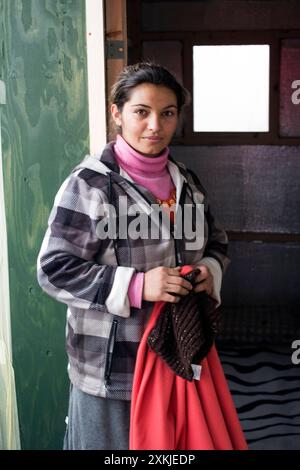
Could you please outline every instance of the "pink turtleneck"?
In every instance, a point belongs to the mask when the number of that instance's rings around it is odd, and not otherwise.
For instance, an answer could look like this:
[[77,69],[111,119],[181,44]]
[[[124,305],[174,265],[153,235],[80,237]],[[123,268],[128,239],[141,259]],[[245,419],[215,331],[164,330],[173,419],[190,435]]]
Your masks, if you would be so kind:
[[139,153],[126,142],[121,135],[118,134],[114,150],[119,166],[123,168],[134,181],[147,189],[156,197],[160,199],[169,199],[170,191],[174,186],[173,182],[167,168],[169,150],[167,146],[162,154],[156,157],[147,157]]
[[[169,149],[165,149],[162,154],[156,157],[147,157],[139,153],[126,142],[121,135],[118,135],[114,146],[114,150],[118,164],[134,181],[147,189],[157,198],[164,200],[169,198],[170,192],[174,187],[173,182],[167,168]],[[131,280],[128,291],[129,304],[133,307],[141,308],[144,279],[144,273],[140,272],[134,274]]]

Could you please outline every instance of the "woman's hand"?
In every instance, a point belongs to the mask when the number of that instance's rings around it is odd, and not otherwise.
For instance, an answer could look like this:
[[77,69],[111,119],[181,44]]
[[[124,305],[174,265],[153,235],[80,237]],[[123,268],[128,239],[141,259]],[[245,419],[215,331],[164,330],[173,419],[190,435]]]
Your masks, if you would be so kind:
[[201,271],[196,278],[196,284],[193,290],[195,292],[197,292],[206,291],[208,295],[212,295],[214,286],[214,282],[213,277],[208,267],[204,265],[198,265],[193,268],[197,268]]
[[161,267],[153,268],[145,273],[143,291],[143,299],[149,301],[164,301],[174,303],[178,302],[180,300],[180,296],[186,296],[192,289],[191,283],[182,278],[180,274],[180,268],[179,266],[175,268]]

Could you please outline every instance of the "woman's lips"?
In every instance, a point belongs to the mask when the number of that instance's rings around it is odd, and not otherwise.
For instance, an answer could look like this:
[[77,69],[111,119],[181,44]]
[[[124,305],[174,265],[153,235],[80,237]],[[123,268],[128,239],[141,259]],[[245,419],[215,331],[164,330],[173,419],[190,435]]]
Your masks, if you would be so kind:
[[152,142],[158,142],[162,140],[162,138],[155,136],[147,136],[143,138],[149,140]]

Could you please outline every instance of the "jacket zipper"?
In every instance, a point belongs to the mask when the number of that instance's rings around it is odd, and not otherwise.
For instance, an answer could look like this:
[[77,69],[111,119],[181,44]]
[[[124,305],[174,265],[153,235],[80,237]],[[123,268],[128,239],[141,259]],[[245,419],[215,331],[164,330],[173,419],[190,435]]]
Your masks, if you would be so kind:
[[117,320],[113,320],[108,341],[107,352],[106,357],[105,368],[105,372],[104,376],[105,380],[105,387],[111,383],[110,381],[110,377],[111,373],[113,356],[114,348],[115,343],[117,326],[118,322]]

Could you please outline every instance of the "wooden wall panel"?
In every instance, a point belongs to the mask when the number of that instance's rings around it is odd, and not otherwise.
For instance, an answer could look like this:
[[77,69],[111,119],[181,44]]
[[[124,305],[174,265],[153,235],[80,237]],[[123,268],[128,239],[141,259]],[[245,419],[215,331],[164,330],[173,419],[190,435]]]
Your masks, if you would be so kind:
[[8,231],[13,345],[22,445],[24,449],[50,449],[61,448],[67,411],[68,385],[66,368],[65,337],[66,306],[58,304],[41,291],[36,280],[36,260],[56,191],[73,166],[82,159],[88,148],[88,122],[85,29],[85,2],[81,0],[0,0],[2,35],[0,39],[0,73],[7,86],[7,104],[3,112],[3,140],[5,195]]

